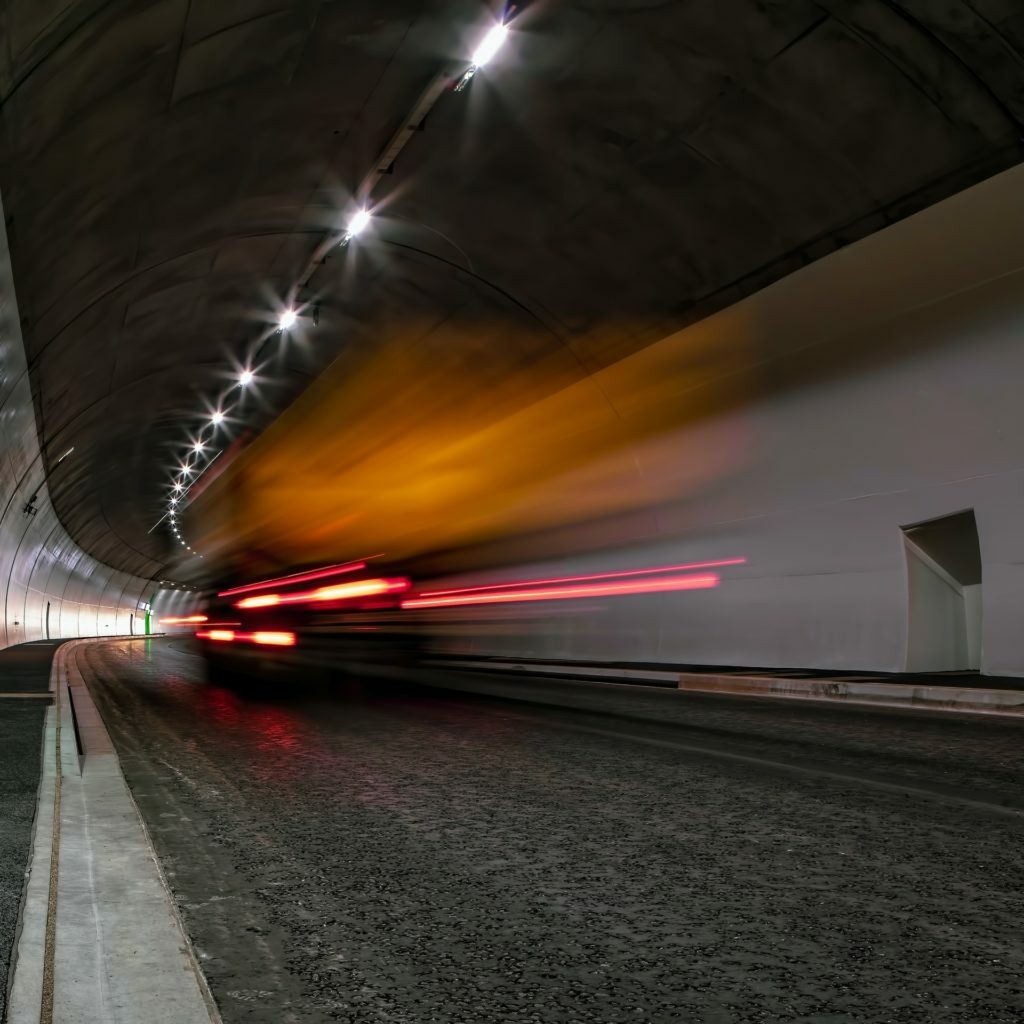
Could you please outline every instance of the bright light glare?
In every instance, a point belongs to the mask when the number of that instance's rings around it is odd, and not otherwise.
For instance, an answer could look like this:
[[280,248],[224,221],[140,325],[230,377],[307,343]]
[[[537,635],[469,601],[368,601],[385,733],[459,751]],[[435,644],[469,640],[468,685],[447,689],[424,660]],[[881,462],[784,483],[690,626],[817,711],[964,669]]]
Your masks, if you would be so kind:
[[183,486],[180,482],[176,482],[174,485],[174,490],[177,492],[182,490]]
[[288,330],[296,323],[298,316],[294,310],[289,308],[283,311],[279,316],[278,325],[279,329],[284,330]]
[[252,371],[248,369],[242,371],[238,378],[238,382],[241,387],[246,387],[253,381],[254,375]]
[[210,418],[210,422],[215,426],[223,422],[225,415],[220,409],[213,412]]
[[[293,646],[297,643],[295,633],[285,632],[258,631],[251,634],[251,640],[258,644],[282,646]],[[249,639],[249,637],[243,635],[243,639]]]
[[192,447],[193,452],[199,453],[205,448],[201,441],[197,440]]
[[353,237],[357,236],[366,228],[370,221],[371,215],[369,211],[365,209],[360,209],[352,218],[348,226],[348,234]]
[[172,506],[176,505],[178,503],[178,499],[176,497],[172,497],[169,502]]
[[476,67],[483,67],[492,59],[506,39],[508,32],[507,25],[499,24],[493,27],[484,38],[472,56],[472,64]]

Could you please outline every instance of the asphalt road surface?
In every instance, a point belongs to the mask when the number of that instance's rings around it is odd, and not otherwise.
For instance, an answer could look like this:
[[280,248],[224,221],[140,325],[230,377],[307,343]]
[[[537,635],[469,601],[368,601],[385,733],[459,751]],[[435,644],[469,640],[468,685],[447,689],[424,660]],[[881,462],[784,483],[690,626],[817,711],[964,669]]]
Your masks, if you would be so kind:
[[1019,1022],[1024,1021],[1024,722],[778,701],[708,697],[546,681],[495,684],[526,698],[521,701],[367,678],[324,689],[246,696],[209,681],[188,641],[171,639],[144,645],[111,643],[87,648],[90,684],[226,1022],[467,1022],[668,1022]]
[[50,641],[16,646],[0,650],[0,1021],[5,1018],[10,966],[18,932],[18,921],[32,841],[32,831],[41,771],[42,745],[45,715],[50,702],[47,696],[52,656],[59,643]]

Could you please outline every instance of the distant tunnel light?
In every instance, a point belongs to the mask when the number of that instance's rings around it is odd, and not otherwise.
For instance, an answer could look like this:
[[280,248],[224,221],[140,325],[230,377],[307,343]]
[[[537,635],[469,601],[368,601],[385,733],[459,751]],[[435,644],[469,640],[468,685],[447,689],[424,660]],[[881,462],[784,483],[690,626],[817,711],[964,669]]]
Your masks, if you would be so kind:
[[241,599],[235,606],[240,609],[250,609],[275,606],[283,604],[313,604],[317,603],[350,600],[393,593],[401,593],[410,588],[410,581],[404,577],[395,577],[356,581],[290,594],[279,594],[259,595]]
[[406,609],[573,599],[713,588],[719,586],[720,578],[714,574],[705,575],[662,576],[638,580],[621,580],[599,583],[585,583],[568,585],[507,588],[484,592],[454,593],[449,596],[415,597],[401,601],[401,608]]
[[238,383],[243,388],[251,384],[254,378],[253,371],[246,369],[239,374]]
[[225,418],[224,412],[218,409],[211,414],[210,421],[212,425],[216,426],[222,423]]
[[478,46],[471,59],[474,66],[479,68],[485,66],[494,56],[503,44],[508,35],[508,27],[503,24],[494,25]]
[[196,440],[192,446],[192,451],[195,453],[199,453],[204,450],[204,446],[201,440]]
[[298,314],[294,309],[288,308],[281,313],[278,319],[278,328],[283,331],[288,330],[296,324],[298,318]]

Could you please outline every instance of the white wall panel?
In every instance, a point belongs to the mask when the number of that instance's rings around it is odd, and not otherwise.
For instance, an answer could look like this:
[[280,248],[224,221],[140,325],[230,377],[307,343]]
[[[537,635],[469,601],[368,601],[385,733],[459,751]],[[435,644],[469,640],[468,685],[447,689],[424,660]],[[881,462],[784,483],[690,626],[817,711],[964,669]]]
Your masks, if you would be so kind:
[[[0,599],[3,615],[0,625],[0,647],[46,637],[46,604],[50,605],[50,633],[52,637],[92,636],[129,631],[129,616],[156,591],[151,583],[131,578],[97,562],[77,547],[56,518],[46,487],[12,277],[2,210],[0,203]],[[35,514],[26,515],[23,508],[34,494]]]
[[[615,551],[518,566],[503,576],[526,579],[735,557],[747,558],[746,565],[722,570],[720,588],[661,596],[616,598],[563,609],[519,607],[519,622],[503,620],[500,629],[449,630],[448,649],[513,657],[896,671],[924,665],[908,647],[910,606],[902,527],[974,508],[980,545],[983,581],[970,600],[981,609],[980,665],[986,673],[1024,676],[1024,238],[1024,167],[1015,169],[815,264],[689,330],[709,332],[747,329],[752,349],[766,354],[736,376],[737,391],[751,397],[722,415],[679,433],[677,451],[718,450],[703,442],[718,437],[746,439],[747,455],[704,490],[696,488],[659,516],[663,539]],[[798,357],[777,369],[774,350],[789,347]],[[466,627],[475,612],[450,610],[449,619]],[[472,584],[484,576],[438,581],[439,585]],[[968,663],[972,653],[958,648],[946,658]],[[939,629],[944,610],[933,606],[931,620]],[[800,377],[803,361],[823,369]]]

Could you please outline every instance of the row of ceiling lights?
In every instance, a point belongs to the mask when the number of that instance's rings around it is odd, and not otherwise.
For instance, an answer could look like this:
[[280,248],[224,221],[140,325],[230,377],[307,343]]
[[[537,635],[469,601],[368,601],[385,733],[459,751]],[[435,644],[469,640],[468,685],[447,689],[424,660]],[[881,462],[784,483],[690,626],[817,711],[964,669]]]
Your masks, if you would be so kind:
[[[222,451],[210,452],[203,466],[199,468],[199,462],[207,452],[207,433],[211,442],[217,430],[227,419],[227,414],[238,404],[239,398],[226,407],[223,397],[200,430],[198,436],[190,442],[190,448],[175,472],[165,516],[177,541],[188,551],[201,557],[182,536],[179,524],[179,507],[186,501],[191,488]],[[490,61],[501,47],[508,34],[508,25],[499,22],[490,29],[472,55],[470,65],[454,85],[455,91],[462,91],[478,70]],[[338,240],[338,247],[346,246],[361,234],[370,224],[372,211],[364,206],[354,213]],[[285,333],[292,329],[300,319],[301,311],[290,304],[279,313],[276,323],[276,333]],[[238,373],[232,392],[249,387],[255,381],[255,372],[251,366],[247,366]]]

